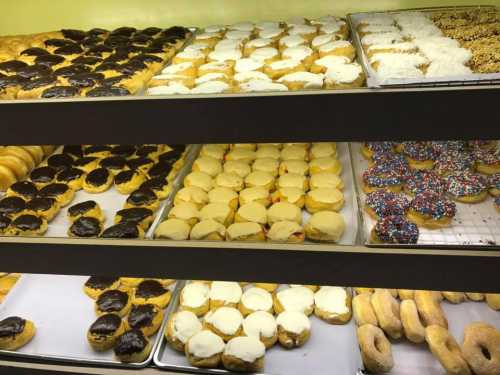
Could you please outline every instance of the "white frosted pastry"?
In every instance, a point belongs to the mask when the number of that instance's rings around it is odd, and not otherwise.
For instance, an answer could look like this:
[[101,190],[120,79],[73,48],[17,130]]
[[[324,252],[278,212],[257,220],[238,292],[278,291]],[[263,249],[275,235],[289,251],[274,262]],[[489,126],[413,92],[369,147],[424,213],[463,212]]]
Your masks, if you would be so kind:
[[304,227],[307,238],[313,240],[331,242],[336,242],[340,240],[346,228],[345,222],[341,214],[331,211],[319,211],[321,212],[314,213]]
[[309,288],[302,286],[299,287],[289,288],[279,291],[276,295],[277,302],[277,306],[274,307],[277,312],[286,311],[293,311],[303,313],[307,315],[311,314],[313,310],[314,304],[314,294]]
[[191,228],[184,220],[176,219],[168,219],[159,224],[155,231],[155,238],[174,240],[184,240],[188,239]]
[[379,13],[375,13],[373,14],[368,14],[364,15],[359,18],[358,23],[360,25],[392,25],[396,22],[393,16],[389,14]]
[[[196,35],[195,40],[196,40],[215,39],[220,38],[221,34],[220,32],[209,32],[205,30],[205,32]],[[185,48],[184,51],[186,50]]]
[[309,171],[309,164],[303,160],[285,160],[281,162],[279,169],[279,174],[282,175],[289,173],[297,174],[302,175],[307,175]]
[[203,83],[194,87],[191,91],[191,94],[211,94],[226,93],[231,91],[231,87],[228,83],[221,81],[209,81],[204,83]]
[[372,55],[376,53],[387,52],[403,52],[407,53],[409,52],[413,53],[417,51],[417,47],[415,43],[411,42],[400,42],[402,43],[384,44],[374,44],[369,46],[367,50],[368,54]]
[[255,153],[254,151],[242,148],[238,148],[231,150],[225,157],[226,161],[239,161],[244,162],[248,164],[251,164],[255,158]]
[[237,23],[228,26],[228,29],[231,30],[243,31],[248,32],[253,31],[253,30],[255,26],[253,22],[245,21]]
[[259,48],[268,47],[272,45],[273,41],[272,39],[266,38],[258,38],[256,39],[250,40],[250,41],[246,43],[245,48]]
[[240,304],[244,307],[245,310],[253,312],[258,311],[272,311],[273,303],[272,297],[270,293],[262,288],[253,287],[246,290],[242,295]]
[[[271,82],[271,80],[266,74],[259,71],[248,71],[246,72],[238,73],[234,75],[233,79],[237,82],[241,84],[241,83],[245,83],[250,81],[259,80],[270,82]],[[282,86],[284,85],[279,85]]]
[[224,335],[234,335],[238,333],[242,326],[243,321],[243,317],[239,310],[235,308],[231,307],[227,307],[223,306],[218,308],[214,311],[210,312],[204,317],[204,321],[214,327],[218,331]]
[[192,282],[186,285],[185,285],[181,292],[180,299],[180,308],[189,310],[194,311],[201,309],[208,304],[210,288],[206,283],[200,282]]
[[234,50],[240,50],[240,52],[243,45],[243,41],[239,39],[232,39],[234,40],[229,39],[225,39],[220,41],[214,46],[214,51],[218,51],[229,50],[233,51]]
[[327,16],[318,17],[320,18],[311,19],[310,22],[313,25],[322,25],[332,23],[338,23],[343,21],[339,18],[335,16],[331,15],[325,15]]
[[183,50],[186,51],[199,51],[205,53],[203,54],[207,54],[211,47],[207,44],[201,43],[197,44],[192,44],[188,46]]
[[190,233],[190,240],[224,240],[226,235],[226,229],[224,225],[212,219],[206,219],[202,220],[193,226]]
[[388,33],[372,34],[368,34],[362,37],[361,40],[362,45],[366,47],[366,46],[382,44],[388,44],[399,43],[404,41],[403,35],[398,32],[394,33]]
[[337,156],[337,152],[336,143],[324,142],[320,143],[316,143],[311,147],[310,152],[310,160],[312,160],[318,158],[327,157],[331,157],[336,158]]
[[191,61],[195,63],[195,65],[200,65],[205,62],[205,55],[203,52],[195,50],[191,50],[185,51],[185,50],[180,52],[174,57],[173,61],[174,65],[178,60],[180,63],[188,61]]
[[322,74],[316,74],[308,72],[296,72],[294,73],[286,74],[277,81],[286,85],[292,90],[294,86],[299,85],[298,88],[301,89],[322,89],[323,85],[324,78]]
[[317,188],[309,191],[306,196],[305,201],[305,205],[309,213],[314,213],[319,211],[326,210],[338,211],[343,207],[344,203],[344,198],[343,194],[340,190],[333,188]]
[[254,337],[259,339],[264,338],[270,339],[277,335],[277,325],[276,320],[273,315],[265,311],[257,311],[252,313],[245,318],[243,322],[243,330],[245,334],[250,337]]
[[200,214],[196,205],[196,204],[189,202],[181,202],[173,207],[169,212],[167,218],[171,219],[175,218],[183,220],[192,226],[198,222],[200,217]]
[[224,351],[225,345],[224,341],[217,335],[212,332],[208,330],[202,330],[190,338],[187,343],[186,350],[197,358],[209,358],[215,355],[220,354]]
[[209,296],[211,300],[221,301],[226,305],[236,305],[240,301],[242,294],[242,290],[240,285],[236,282],[213,281],[211,285],[210,292]]
[[457,76],[468,75],[473,73],[471,69],[461,63],[455,63],[447,61],[433,61],[427,69],[426,74],[425,72],[426,77],[436,77]]
[[209,52],[208,59],[211,61],[225,62],[226,61],[236,61],[239,59],[241,59],[242,55],[241,50],[237,49],[225,49],[221,50],[215,50],[210,53]]
[[195,160],[193,166],[193,170],[196,171],[203,172],[213,177],[222,172],[222,166],[220,160],[207,156],[202,156]]
[[[276,319],[277,325],[281,327],[285,330],[296,334],[300,334],[305,331],[311,329],[311,324],[309,318],[303,313],[295,311],[284,311],[278,315]],[[294,287],[290,289],[295,289]]]
[[198,78],[195,79],[195,85],[200,85],[207,82],[212,81],[220,81],[228,83],[230,82],[230,77],[223,73],[209,73],[204,75],[203,75]]
[[283,50],[282,54],[282,58],[285,59],[290,59],[294,60],[303,61],[308,58],[312,56],[314,52],[313,51],[312,49],[306,46],[297,46],[295,47],[290,47]]
[[211,219],[216,221],[226,226],[230,224],[232,221],[234,213],[232,209],[228,205],[219,203],[209,203],[200,210],[200,219],[204,220]]
[[341,174],[342,170],[342,163],[338,159],[331,157],[322,157],[320,158],[316,158],[309,163],[309,170],[311,175],[322,172],[330,172],[338,174]]
[[248,363],[252,363],[258,360],[263,358],[265,354],[265,347],[263,343],[258,339],[254,337],[248,337],[242,336],[233,338],[227,343],[224,352],[224,356],[231,356],[241,360]]
[[360,32],[364,34],[375,33],[386,33],[390,32],[395,33],[399,32],[399,29],[394,25],[365,25],[360,27]]
[[281,27],[281,26],[280,22],[276,21],[262,21],[255,24],[255,28],[258,30],[275,29],[280,29]]
[[238,210],[235,216],[235,222],[252,222],[257,223],[263,225],[267,225],[267,211],[265,207],[259,203],[255,202],[251,202],[241,206]]
[[236,161],[230,160],[225,162],[223,166],[225,174],[226,173],[235,174],[242,178],[246,177],[251,171],[251,170],[250,166],[246,163],[242,161]]
[[305,196],[304,189],[300,187],[280,187],[276,191],[272,193],[272,199],[273,203],[280,202],[287,202],[295,205],[301,208],[304,206],[305,200]]
[[279,83],[276,83],[259,79],[253,79],[240,84],[239,87],[242,92],[259,92],[288,91],[287,86]]
[[[257,158],[252,165],[252,169],[253,171],[257,171],[269,173],[275,178],[278,174],[279,162],[277,159],[273,158]],[[277,149],[278,153],[279,155],[279,151]]]
[[184,94],[188,94],[191,92],[189,88],[182,84],[180,83],[172,82],[167,85],[151,87],[147,89],[147,94],[150,95],[167,95]]
[[233,190],[237,192],[241,191],[244,187],[243,179],[238,175],[234,173],[230,173],[224,172],[216,176],[215,180],[214,181],[215,187],[225,187]]
[[381,65],[399,65],[403,66],[407,65],[416,67],[420,67],[429,64],[429,59],[423,55],[418,53],[375,53],[370,59],[370,63],[377,71]]
[[190,311],[179,311],[173,315],[172,319],[173,319],[171,327],[172,327],[172,336],[179,341],[184,344],[193,336],[198,333],[202,330],[202,324],[194,313]]
[[267,172],[258,171],[254,171],[247,175],[244,180],[246,188],[253,187],[258,187],[256,186],[267,188],[265,189],[272,190],[274,187],[274,178],[272,174]]
[[302,160],[302,161],[306,160],[307,156],[307,149],[299,145],[286,145],[281,151],[281,156],[282,160]]
[[304,35],[315,34],[317,31],[316,27],[304,24],[300,24],[302,25],[293,25],[293,27],[287,31],[291,35]]
[[235,72],[238,73],[246,72],[250,71],[254,71],[263,69],[264,65],[262,61],[258,61],[254,59],[248,58],[241,58],[243,59],[236,60],[236,62],[234,68]]
[[351,85],[354,87],[358,87],[362,85],[364,81],[364,74],[362,69],[360,65],[356,63],[349,64],[338,64],[334,66],[329,67],[325,75],[325,82],[328,88],[343,87],[347,85]]
[[284,202],[280,202],[272,204],[268,211],[268,220],[269,226],[279,221],[292,221],[296,222],[301,225],[302,221],[302,213],[300,209],[295,205],[290,203]]
[[210,26],[206,26],[204,29],[205,32],[214,32],[218,33],[222,32],[226,30],[226,27],[222,25],[208,25]]
[[301,36],[299,35],[290,35],[280,39],[279,44],[282,49],[290,48],[292,47],[303,46],[307,45],[307,40]]
[[264,48],[259,48],[252,52],[250,56],[250,58],[251,58],[258,61],[267,62],[272,61],[278,58],[279,53],[277,49],[270,47],[262,47]]
[[202,189],[206,192],[210,191],[213,187],[213,180],[211,176],[203,172],[191,172],[191,173],[187,175],[184,179],[184,185],[187,187],[194,186],[198,187]]
[[161,72],[163,74],[170,74],[181,75],[187,73],[185,72],[190,72],[195,73],[195,65],[191,62],[186,62],[182,63],[170,65],[164,68]]
[[251,35],[251,32],[249,31],[242,31],[236,30],[232,30],[225,33],[225,39],[232,40],[236,40],[245,41],[249,39]]
[[323,45],[334,41],[337,40],[336,36],[331,34],[325,34],[317,36],[312,40],[311,45],[314,49],[316,49]]
[[341,287],[333,286],[322,286],[314,295],[314,300],[316,307],[323,311],[328,313],[333,316],[338,315],[349,313],[348,301],[348,295],[345,289]]
[[258,34],[260,38],[272,39],[275,40],[279,39],[283,34],[284,36],[284,30],[280,28],[266,28],[268,29],[264,29],[260,30]]
[[319,34],[326,35],[333,35],[338,38],[338,37],[345,38],[345,35],[340,35],[338,34],[342,34],[342,29],[345,28],[345,22],[343,21],[336,21],[338,22],[326,23],[322,24],[319,28]]
[[266,237],[263,229],[261,225],[257,223],[253,222],[238,222],[231,225],[227,228],[226,241],[249,241],[256,242],[265,241]]
[[198,69],[198,77],[201,77],[207,74],[214,73],[221,73],[226,75],[227,76],[231,76],[233,73],[233,63],[229,61],[225,62],[221,62],[213,61],[215,62],[211,62],[201,65]]

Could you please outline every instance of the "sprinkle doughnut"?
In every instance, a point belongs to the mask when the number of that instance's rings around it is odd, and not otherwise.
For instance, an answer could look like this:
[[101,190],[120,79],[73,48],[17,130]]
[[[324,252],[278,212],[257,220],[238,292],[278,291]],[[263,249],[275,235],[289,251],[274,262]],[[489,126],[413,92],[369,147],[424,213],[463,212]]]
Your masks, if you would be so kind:
[[437,194],[431,191],[428,191],[417,194],[411,202],[407,215],[408,219],[418,225],[430,229],[437,229],[450,226],[452,220],[456,214],[456,204],[452,201]]
[[362,326],[366,324],[370,324],[378,327],[378,321],[375,313],[371,304],[371,293],[362,293],[357,295],[353,298],[352,303],[353,314],[356,322],[358,326]]
[[480,322],[474,322],[466,326],[464,333],[463,355],[469,365],[476,375],[485,375],[500,374],[500,331],[497,331],[493,326]]
[[389,167],[400,174],[404,179],[408,178],[411,174],[411,170],[408,163],[406,159],[403,155],[391,152],[382,152],[380,153],[376,153],[372,156],[372,160],[369,162],[369,166],[378,165],[386,165],[386,167]]
[[400,173],[396,171],[388,164],[378,164],[371,167],[363,173],[363,190],[367,193],[380,189],[385,189],[390,191],[397,192],[401,191],[403,184],[403,179]]
[[410,202],[406,196],[400,193],[395,193],[383,190],[378,190],[368,194],[365,201],[365,209],[371,217],[377,220],[382,217],[394,215],[403,216],[407,211],[410,205]]
[[456,141],[432,141],[430,142],[430,146],[439,154],[449,151],[465,151],[466,149],[466,142],[464,141],[454,140]]
[[475,140],[471,141],[468,141],[467,144],[469,148],[476,150],[488,150],[495,149],[497,144],[497,142],[493,140],[494,141],[480,140]]
[[405,335],[408,340],[414,343],[421,343],[425,341],[425,329],[421,322],[419,317],[417,308],[414,300],[406,299],[401,302],[400,307],[400,315]]
[[478,172],[490,175],[496,173],[500,173],[500,151],[484,150],[475,150],[474,154],[476,161],[476,167]]
[[451,173],[465,171],[471,172],[474,167],[474,159],[470,153],[461,151],[453,150],[449,150],[440,154],[436,161],[435,160],[434,171],[441,176],[446,176]]
[[371,159],[373,155],[378,153],[385,152],[390,152],[394,150],[394,142],[365,142],[362,147],[361,152],[363,156],[367,159]]
[[388,290],[384,289],[378,289],[371,296],[371,303],[380,326],[390,337],[397,339],[401,337],[403,329],[400,317],[400,311],[399,304],[396,299],[392,296]]
[[430,349],[433,354],[450,375],[470,375],[471,373],[466,361],[465,360],[458,344],[451,334],[449,333],[447,329],[437,325],[430,325],[425,330],[425,337]]
[[432,169],[435,161],[438,155],[436,151],[430,146],[428,142],[403,142],[402,147],[402,154],[406,157],[411,168],[419,170],[425,169],[426,170]]
[[414,298],[417,308],[419,314],[425,326],[438,325],[444,328],[448,329],[448,323],[446,318],[441,308],[440,304],[440,300],[436,292],[430,291],[417,290],[415,293]]
[[371,242],[376,243],[410,244],[418,243],[419,231],[417,225],[409,221],[403,216],[388,216],[381,219],[376,223],[371,232]]
[[365,324],[357,329],[357,336],[360,348],[362,359],[365,366],[368,370],[374,373],[383,373],[391,371],[394,365],[392,354],[391,344],[385,336],[383,331],[379,328],[370,324]]
[[449,175],[446,179],[446,191],[451,198],[457,201],[465,203],[477,203],[483,201],[487,196],[487,179],[480,175],[468,172],[458,172]]
[[492,196],[496,197],[500,197],[500,173],[495,173],[497,174],[491,175],[488,179],[488,183],[489,189],[488,191]]
[[414,171],[408,179],[406,180],[404,188],[405,193],[412,196],[425,191],[432,191],[440,195],[444,194],[446,189],[446,185],[444,180],[440,176],[435,173],[431,171]]
[[494,205],[497,211],[500,212],[500,196],[496,197],[495,197],[494,201]]

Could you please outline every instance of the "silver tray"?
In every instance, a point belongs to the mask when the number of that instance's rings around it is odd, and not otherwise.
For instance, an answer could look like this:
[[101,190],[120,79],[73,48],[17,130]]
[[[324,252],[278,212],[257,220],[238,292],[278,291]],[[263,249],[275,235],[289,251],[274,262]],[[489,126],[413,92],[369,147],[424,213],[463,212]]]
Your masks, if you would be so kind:
[[[346,374],[355,375],[363,367],[358,348],[354,318],[344,325],[329,325],[312,314],[310,318],[311,322],[311,336],[308,342],[302,347],[291,350],[283,349],[278,343],[266,352],[265,361],[265,372],[256,375],[272,374],[301,375],[308,373],[316,375]],[[154,362],[160,369],[181,371],[191,373],[222,374],[232,374],[228,370],[220,369],[204,369],[191,366],[183,354],[169,347],[166,340],[162,340],[154,355]],[[177,310],[180,294],[179,292],[176,299],[172,301],[169,311],[169,316]]]
[[[107,366],[130,368],[142,368],[146,366],[152,361],[154,353],[162,338],[168,314],[166,314],[158,333],[150,338],[152,342],[152,349],[147,359],[140,363],[122,363],[114,357],[112,350],[104,352],[95,352],[89,345],[86,336],[88,328],[97,317],[94,311],[94,301],[84,293],[83,286],[88,277],[83,276],[50,275],[34,274],[23,274],[0,307],[0,318],[16,315],[33,321],[37,331],[33,339],[26,345],[16,351],[0,350],[1,355],[15,357]],[[170,306],[176,294],[175,283],[168,288],[174,290]]]
[[359,17],[371,14],[385,14],[411,12],[420,11],[420,12],[429,13],[446,11],[476,9],[483,8],[496,8],[495,6],[483,5],[476,6],[435,7],[416,8],[374,12],[363,12],[351,13],[347,15],[347,22],[352,33],[352,40],[357,52],[357,56],[363,68],[366,78],[367,86],[371,88],[410,87],[433,87],[463,85],[477,85],[496,84],[500,82],[500,73],[475,73],[466,75],[454,76],[411,79],[389,79],[383,82],[377,77],[377,73],[371,66],[367,56],[361,44],[361,40],[357,28]]

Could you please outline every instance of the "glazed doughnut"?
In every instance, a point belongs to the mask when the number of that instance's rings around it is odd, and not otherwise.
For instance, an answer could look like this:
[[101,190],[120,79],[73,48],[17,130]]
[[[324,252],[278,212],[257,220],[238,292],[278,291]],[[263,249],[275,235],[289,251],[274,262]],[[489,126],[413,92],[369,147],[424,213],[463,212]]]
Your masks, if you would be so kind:
[[403,216],[407,212],[410,205],[410,202],[404,194],[391,192],[384,190],[377,190],[370,193],[366,196],[364,209],[373,219],[378,220],[383,217],[392,215]]
[[357,328],[357,336],[363,362],[366,368],[372,372],[377,373],[383,373],[390,372],[394,365],[392,354],[391,344],[385,336],[383,331],[379,328],[370,324],[366,324]]
[[423,171],[418,170],[411,173],[408,178],[405,182],[404,188],[404,192],[409,195],[413,196],[422,192],[426,192],[430,191],[434,192],[439,195],[443,195],[446,190],[446,185],[444,180],[440,176],[435,173],[431,171],[421,170]]
[[371,167],[363,173],[363,189],[365,193],[369,193],[379,189],[383,189],[388,190],[394,192],[398,192],[402,190],[403,184],[403,179],[400,173],[394,170],[390,165],[383,164],[379,164]]
[[370,324],[374,326],[378,326],[378,321],[375,313],[371,304],[371,293],[362,293],[355,296],[352,301],[353,314],[356,322],[358,326],[362,326],[366,324]]
[[416,224],[412,223],[402,216],[388,216],[379,220],[373,228],[371,232],[371,241],[374,243],[417,243],[419,235],[419,230]]
[[488,184],[486,178],[481,175],[468,172],[457,172],[449,175],[446,179],[446,191],[451,198],[457,201],[465,203],[477,203],[486,199],[488,193],[487,190]]
[[371,303],[380,326],[390,337],[397,339],[401,337],[403,332],[402,324],[400,318],[400,309],[399,304],[396,299],[392,296],[388,290],[382,289],[374,291],[376,292],[371,295]]
[[448,323],[446,318],[441,308],[439,298],[435,292],[429,291],[417,290],[415,292],[414,299],[420,316],[425,326],[438,325],[444,328],[448,329]]
[[410,299],[406,299],[401,302],[400,307],[400,315],[405,335],[408,340],[414,343],[421,343],[425,341],[425,329],[420,320],[417,308],[414,300]]
[[481,293],[470,292],[466,292],[465,294],[467,298],[468,299],[472,301],[476,301],[477,302],[482,301],[485,299],[485,295]]
[[423,170],[421,169],[429,170],[433,168],[434,162],[438,156],[436,151],[432,148],[428,142],[403,142],[402,147],[402,152],[408,161],[409,164],[412,169]]
[[418,193],[411,202],[407,215],[408,219],[418,225],[430,229],[438,229],[450,226],[452,221],[456,214],[456,204],[450,200],[441,196],[438,194],[431,191]]
[[456,341],[446,328],[438,325],[429,325],[425,330],[425,338],[432,353],[446,370],[448,374],[459,375],[470,375],[471,373],[467,363],[464,358],[460,348]]
[[398,289],[398,295],[401,300],[413,300],[414,298],[414,290],[404,289]]
[[451,303],[456,304],[458,304],[465,301],[465,294],[462,292],[456,292],[442,291],[441,293],[445,299]]
[[483,375],[500,374],[500,332],[490,325],[482,322],[473,322],[465,327],[463,347],[462,352],[464,357],[469,365],[476,375]]
[[500,310],[500,294],[486,294],[485,297],[486,297],[486,301],[489,307],[494,310]]

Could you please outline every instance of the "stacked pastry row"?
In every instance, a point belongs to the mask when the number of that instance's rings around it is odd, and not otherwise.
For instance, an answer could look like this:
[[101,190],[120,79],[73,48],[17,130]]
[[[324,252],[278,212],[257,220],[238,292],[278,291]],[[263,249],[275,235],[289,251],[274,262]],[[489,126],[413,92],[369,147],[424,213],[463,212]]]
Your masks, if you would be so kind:
[[37,165],[41,163],[44,158],[50,155],[54,150],[56,146],[0,146],[0,191],[4,191],[12,184],[25,178]]
[[[176,240],[215,240],[244,241],[303,242],[306,238],[316,241],[337,242],[342,237],[346,226],[342,215],[338,213],[344,205],[343,182],[339,176],[342,172],[342,164],[337,158],[336,143],[295,144],[258,144],[204,145],[189,174],[184,178],[184,188],[178,191],[174,199],[174,206],[168,214],[167,219],[158,226],[155,232],[155,237]],[[303,227],[303,208],[312,215]]]
[[13,287],[16,283],[21,275],[17,273],[7,273],[3,272],[1,273],[0,274],[0,302],[2,302]]
[[483,322],[473,322],[466,326],[462,348],[448,330],[448,321],[441,306],[441,301],[445,299],[454,304],[460,303],[466,300],[481,301],[485,299],[492,309],[500,310],[500,294],[494,294],[426,291],[419,290],[355,288],[357,294],[352,300],[353,313],[357,326],[357,335],[363,361],[367,369],[375,373],[383,373],[390,372],[394,365],[390,339],[397,340],[403,337],[416,344],[427,343],[429,349],[449,374],[469,374],[488,375],[500,373],[500,332],[493,326]]
[[131,27],[121,27],[110,31],[98,28],[87,31],[67,29],[58,31],[35,34],[0,37],[0,99],[63,98],[82,96],[94,97],[107,96],[122,96],[136,93],[144,89],[146,82],[159,71],[191,35],[190,31],[182,27],[173,27],[166,29],[151,27],[141,30]]
[[133,146],[89,145],[85,146],[71,145],[63,147],[63,153],[51,155],[46,161],[46,165],[35,169],[31,173],[28,180],[14,183],[7,190],[6,197],[0,200],[0,220],[2,234],[27,236],[42,235],[47,231],[49,222],[53,220],[63,207],[68,206],[80,189],[91,194],[103,193],[114,185],[119,193],[129,195],[122,210],[116,213],[114,225],[104,230],[103,226],[105,218],[99,205],[93,200],[80,203],[68,209],[68,217],[71,224],[68,230],[68,235],[74,237],[134,238],[142,237],[154,218],[154,213],[159,207],[160,201],[166,198],[170,190],[169,184],[182,164],[185,146],[151,145]]
[[212,26],[205,28],[204,32],[195,36],[193,43],[173,58],[172,63],[150,82],[149,94],[206,94],[263,91],[281,91],[325,88],[330,89],[360,87],[365,82],[362,68],[355,61],[355,49],[347,39],[349,35],[349,31],[344,21],[331,15],[313,20],[301,18],[286,22],[244,22],[226,26]]
[[391,142],[381,142],[365,143],[361,151],[369,163],[369,167],[362,175],[363,190],[366,194],[364,210],[377,222],[371,233],[371,241],[375,243],[417,243],[419,235],[419,227],[430,229],[439,229],[451,226],[457,211],[456,202],[473,204],[485,201],[489,194],[495,198],[494,205],[498,208],[498,198],[500,194],[500,157],[496,141],[444,141],[442,142],[405,142],[398,144]]
[[105,277],[91,276],[85,283],[83,288],[85,293],[94,300],[94,308],[98,318],[92,323],[87,332],[87,339],[89,344],[95,351],[104,352],[113,349],[115,356],[121,361],[127,363],[141,363],[148,357],[152,349],[150,338],[158,331],[163,321],[164,311],[171,299],[171,291],[167,288],[176,281],[169,279],[148,279],[124,277]]
[[469,49],[472,53],[470,64],[472,71],[479,73],[500,73],[500,11],[496,8],[490,7],[465,10],[454,10],[432,13],[431,18],[434,22],[441,30],[443,34],[459,42],[462,47]]
[[470,67],[472,60],[472,54],[470,50],[461,46],[458,41],[446,36],[434,23],[428,14],[423,12],[402,12],[387,14],[377,13],[363,16],[358,20],[357,31],[361,38],[361,43],[370,64],[381,81],[392,79],[413,79],[468,75],[473,73]]
[[258,372],[263,370],[265,353],[277,343],[288,350],[305,345],[311,334],[311,324],[309,316],[313,314],[331,324],[345,324],[351,319],[351,293],[342,287],[293,285],[288,288],[278,288],[278,284],[258,283],[251,285],[244,283],[215,281],[209,282],[196,281],[188,284],[181,290],[178,310],[169,319],[165,334],[167,341],[172,348],[185,354],[188,361],[192,366],[207,368],[216,368],[221,365],[230,371],[247,372]]

